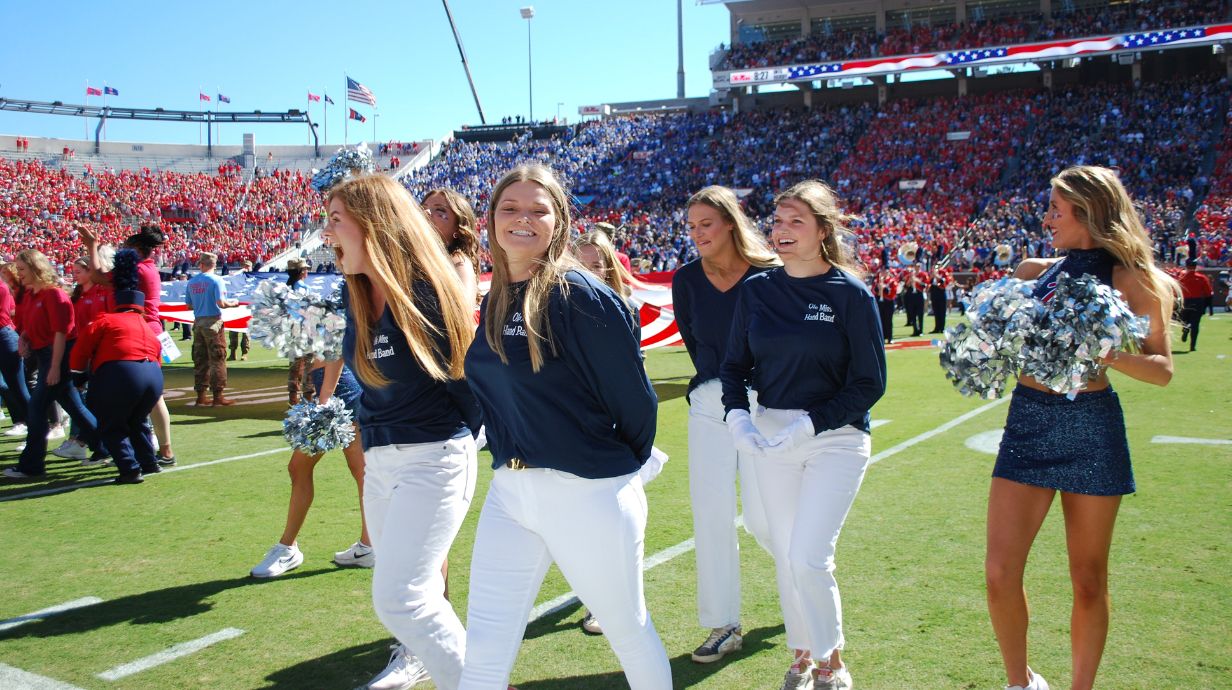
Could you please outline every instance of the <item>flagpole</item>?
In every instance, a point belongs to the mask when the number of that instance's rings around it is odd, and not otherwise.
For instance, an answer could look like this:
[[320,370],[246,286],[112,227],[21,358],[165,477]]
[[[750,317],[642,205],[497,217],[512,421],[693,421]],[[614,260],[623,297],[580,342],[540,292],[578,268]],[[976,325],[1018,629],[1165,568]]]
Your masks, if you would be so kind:
[[[88,118],[83,117],[83,137],[87,142],[89,138],[88,129]],[[85,105],[88,106],[89,90],[88,78],[85,82],[86,90],[85,101]]]
[[325,144],[328,146],[328,107],[329,103],[327,90],[323,95],[324,99],[323,103],[324,135]]
[[375,104],[373,107],[374,110],[373,115],[373,146],[377,148],[377,110]]
[[[202,130],[201,123],[199,120],[199,146],[203,145],[202,144]],[[201,95],[203,92],[199,85],[198,102],[199,104],[201,101]]]
[[346,104],[349,100],[349,89],[344,92],[344,147],[347,145],[348,141],[349,121],[350,117]]
[[[106,81],[104,81],[103,98],[103,104],[104,110],[106,109],[108,90]],[[102,138],[106,141],[106,120],[105,117],[102,121]]]

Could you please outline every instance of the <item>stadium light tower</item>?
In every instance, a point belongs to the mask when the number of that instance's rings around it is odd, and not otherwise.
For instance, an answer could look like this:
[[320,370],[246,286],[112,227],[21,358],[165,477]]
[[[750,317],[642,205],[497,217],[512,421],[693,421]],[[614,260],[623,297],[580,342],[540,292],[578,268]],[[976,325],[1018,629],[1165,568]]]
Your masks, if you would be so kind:
[[535,12],[533,5],[520,8],[520,13],[521,17],[527,20],[528,34],[528,89],[529,111],[529,121],[533,123],[533,83],[531,29],[531,20],[534,16]]

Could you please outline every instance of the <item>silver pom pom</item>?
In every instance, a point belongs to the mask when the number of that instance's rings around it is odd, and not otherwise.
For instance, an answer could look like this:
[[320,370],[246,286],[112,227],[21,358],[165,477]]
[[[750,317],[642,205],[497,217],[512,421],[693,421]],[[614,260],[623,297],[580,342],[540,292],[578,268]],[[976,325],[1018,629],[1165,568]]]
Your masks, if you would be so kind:
[[324,193],[334,186],[347,178],[359,173],[370,173],[376,170],[375,161],[365,142],[352,149],[342,148],[333,156],[325,168],[312,170],[311,186],[319,193]]
[[257,285],[251,307],[252,317],[249,328],[250,337],[290,360],[309,355],[329,361],[339,359],[342,353],[342,341],[346,324],[340,291],[336,290],[328,297],[322,297],[304,287],[293,289],[279,281],[270,279]]
[[284,420],[283,435],[293,447],[311,455],[313,455],[348,446],[355,438],[352,414],[345,406],[344,401],[337,397],[332,397],[325,403],[320,405],[309,402],[297,404],[289,410]]
[[1135,316],[1116,291],[1090,276],[1074,278],[1063,272],[1058,275],[1056,289],[1048,303],[1032,298],[1034,282],[1007,278],[975,286],[967,303],[970,325],[959,324],[947,330],[947,339],[941,348],[940,361],[946,375],[963,395],[996,398],[1004,394],[1008,383],[1022,374],[1029,375],[1051,390],[1074,397],[1083,386],[1102,372],[1100,361],[1114,350],[1135,349],[1150,330],[1147,318]]

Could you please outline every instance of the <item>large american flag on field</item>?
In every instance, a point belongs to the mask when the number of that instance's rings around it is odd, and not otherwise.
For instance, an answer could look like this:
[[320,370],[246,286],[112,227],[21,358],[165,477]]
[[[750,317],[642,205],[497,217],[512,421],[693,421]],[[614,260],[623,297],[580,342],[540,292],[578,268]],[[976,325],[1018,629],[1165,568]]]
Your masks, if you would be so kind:
[[[639,315],[641,327],[641,345],[643,350],[683,344],[674,316],[670,286],[673,271],[639,276],[643,284],[633,291],[632,302]],[[227,297],[239,300],[242,304],[236,307],[222,309],[223,326],[228,330],[246,331],[251,315],[248,304],[258,284],[264,280],[286,281],[286,273],[241,273],[221,277],[227,284]],[[163,321],[192,324],[194,317],[191,307],[185,302],[186,280],[162,282],[160,315]],[[304,284],[318,294],[330,294],[342,277],[336,274],[310,274],[305,277]],[[481,292],[486,292],[490,283],[490,275],[480,276],[479,285]]]
[[931,69],[975,65],[990,65],[1046,59],[1060,59],[1122,50],[1131,51],[1154,48],[1178,47],[1190,44],[1203,44],[1232,39],[1232,24],[1225,24],[1172,29],[1165,29],[1109,36],[1100,36],[1007,46],[987,47],[911,55],[881,57],[841,62],[814,63],[734,71],[728,77],[732,85],[820,78],[850,77],[899,72],[918,69]]
[[376,100],[374,94],[365,86],[348,76],[347,79],[347,99],[358,102],[365,103],[376,108]]

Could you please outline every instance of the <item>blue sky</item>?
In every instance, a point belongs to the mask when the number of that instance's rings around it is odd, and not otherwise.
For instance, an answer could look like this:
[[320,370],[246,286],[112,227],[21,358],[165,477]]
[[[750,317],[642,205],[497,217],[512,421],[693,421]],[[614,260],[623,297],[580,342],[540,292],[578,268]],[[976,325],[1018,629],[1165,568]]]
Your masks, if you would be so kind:
[[[0,42],[0,95],[17,99],[83,103],[86,82],[101,87],[104,81],[121,91],[108,104],[173,109],[206,109],[197,99],[198,88],[215,98],[220,91],[232,100],[220,109],[277,111],[305,107],[307,91],[328,92],[338,105],[329,109],[329,142],[342,142],[345,73],[367,85],[378,98],[377,136],[381,141],[438,138],[462,124],[478,124],[478,117],[440,0],[357,2],[220,1],[208,3],[126,0],[113,2],[6,2],[4,40]],[[536,119],[560,115],[575,122],[579,105],[672,97],[676,96],[676,0],[450,0],[489,124],[507,115],[527,115],[527,25],[518,8],[533,3],[534,105]],[[721,5],[700,5],[684,0],[687,96],[706,96],[710,91],[709,53],[728,38],[728,11]],[[0,112],[0,133],[82,139],[87,131],[81,118]],[[107,140],[197,143],[197,126],[110,121]],[[308,143],[304,125],[222,126],[222,144],[239,144],[242,131],[254,131],[259,145]],[[372,139],[372,109],[357,104],[369,121],[362,125],[365,139]],[[321,120],[320,104],[311,104],[313,121]]]

